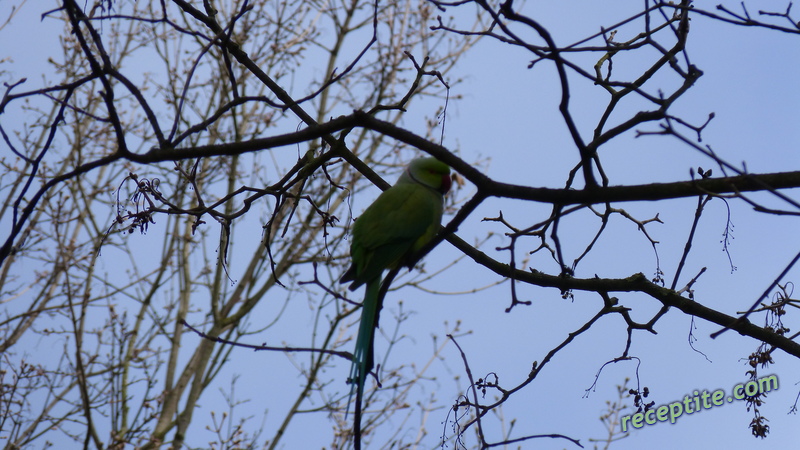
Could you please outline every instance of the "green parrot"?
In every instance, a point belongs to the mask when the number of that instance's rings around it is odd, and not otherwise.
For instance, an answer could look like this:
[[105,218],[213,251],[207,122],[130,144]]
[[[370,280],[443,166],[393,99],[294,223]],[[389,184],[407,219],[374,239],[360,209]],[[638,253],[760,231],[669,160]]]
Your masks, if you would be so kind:
[[[352,228],[351,249],[352,265],[342,277],[340,283],[353,282],[348,288],[352,291],[366,283],[366,291],[362,307],[362,314],[350,374],[349,383],[357,385],[358,393],[356,398],[360,405],[367,375],[373,366],[373,342],[380,309],[379,300],[382,273],[386,269],[392,269],[411,263],[407,258],[418,251],[436,235],[440,227],[443,210],[443,196],[451,187],[450,168],[439,160],[430,157],[415,159],[407,166],[395,184],[384,192],[357,218]],[[353,394],[353,385],[348,402],[348,407]],[[357,406],[357,419],[361,409]]]

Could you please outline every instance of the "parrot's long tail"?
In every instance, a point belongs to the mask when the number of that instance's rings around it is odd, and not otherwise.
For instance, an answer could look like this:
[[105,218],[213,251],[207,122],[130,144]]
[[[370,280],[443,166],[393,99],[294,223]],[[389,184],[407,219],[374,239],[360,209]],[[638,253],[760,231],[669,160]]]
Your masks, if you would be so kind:
[[378,302],[380,287],[380,277],[367,283],[365,296],[362,307],[362,313],[348,382],[352,384],[346,412],[346,418],[348,413],[353,394],[357,390],[356,401],[358,411],[363,398],[364,387],[367,375],[373,366],[373,351],[374,335],[379,307]]

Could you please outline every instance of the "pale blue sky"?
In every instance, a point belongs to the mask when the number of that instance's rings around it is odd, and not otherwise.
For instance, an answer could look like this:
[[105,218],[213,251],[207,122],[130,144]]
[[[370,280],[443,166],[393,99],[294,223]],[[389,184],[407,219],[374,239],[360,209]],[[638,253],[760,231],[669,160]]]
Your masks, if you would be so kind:
[[[717,116],[703,133],[704,142],[733,165],[746,161],[750,172],[790,171],[798,169],[800,41],[796,36],[717,23],[695,16],[688,50],[693,61],[705,74],[671,111],[698,125],[713,111]],[[451,92],[464,98],[450,105],[444,145],[458,150],[466,162],[490,157],[486,172],[497,180],[534,186],[560,187],[578,157],[557,110],[558,88],[552,67],[545,64],[527,70],[530,54],[487,38],[475,47],[448,78],[464,78]],[[459,338],[476,378],[495,371],[503,387],[510,388],[522,381],[532,365],[594,314],[601,306],[598,295],[576,292],[574,301],[562,300],[558,290],[520,286],[520,298],[533,300],[533,306],[518,306],[508,315],[508,283],[475,294],[432,296],[409,288],[391,293],[386,299],[382,332],[391,332],[389,317],[400,301],[416,312],[402,328],[408,337],[390,354],[394,364],[427,362],[433,334],[442,337],[457,319],[470,334]],[[517,420],[511,438],[532,434],[563,433],[592,448],[588,439],[606,436],[598,419],[608,400],[616,400],[615,385],[635,374],[635,361],[605,367],[595,391],[583,398],[601,364],[620,355],[625,343],[624,327],[618,317],[607,317],[557,355],[540,377],[503,406],[503,417]],[[756,214],[743,202],[731,201],[734,240],[729,251],[738,270],[732,273],[720,241],[728,218],[723,202],[716,200],[708,205],[679,287],[702,268],[708,269],[694,287],[697,301],[731,315],[748,307],[798,250],[797,219]],[[695,347],[705,353],[711,362],[687,345],[691,318],[674,309],[657,323],[658,336],[636,332],[630,355],[640,357],[639,377],[657,405],[679,400],[696,390],[730,389],[746,380],[744,359],[758,344],[731,331],[712,341],[708,336],[719,327],[697,320]],[[767,440],[753,439],[747,426],[752,417],[739,402],[683,417],[675,424],[660,423],[638,430],[610,447],[616,450],[647,448],[790,448],[797,445],[798,416],[787,414],[798,392],[800,362],[778,351],[774,355],[776,364],[762,373],[778,375],[780,387],[762,408],[771,428]],[[718,168],[705,157],[671,138],[622,136],[600,151],[612,185],[687,180],[690,167]],[[262,409],[268,408],[265,437],[278,426],[283,410],[292,399],[282,386],[296,383],[295,369],[283,354],[233,351],[234,362],[217,379],[224,388],[234,374],[242,375],[236,393],[251,400],[239,413],[256,415],[252,425],[260,423]],[[640,271],[651,277],[656,268],[652,248],[631,223],[616,217],[593,253],[578,268],[577,277],[625,277]],[[642,7],[640,2],[572,2],[529,2],[523,10],[550,28],[557,43],[567,44]],[[652,224],[647,228],[658,244],[661,266],[670,282],[693,218],[696,198],[665,202],[615,205],[644,220],[658,213],[665,224]],[[15,60],[0,67],[29,77],[28,90],[41,82],[35,74],[48,69],[39,50],[53,45],[55,21],[38,22],[38,12],[28,4],[24,12],[1,36],[17,35],[27,46],[0,44]],[[502,210],[505,217],[522,226],[546,218],[547,207],[493,200],[485,202],[457,232],[467,241],[503,231],[497,223],[480,222]],[[434,393],[441,405],[451,404],[466,386],[464,369],[457,349],[450,343],[430,371],[437,381],[425,384],[425,396]],[[467,259],[425,286],[453,293],[490,284],[498,278]],[[577,78],[573,86],[573,111],[584,136],[589,136],[606,97],[601,89]],[[297,420],[287,431],[284,448],[320,448],[330,442],[326,423],[311,416]],[[598,223],[586,214],[563,221],[567,260],[572,260],[593,235]],[[298,321],[308,320],[303,301],[287,312],[285,325],[272,328],[264,339],[292,342]],[[649,318],[661,305],[643,294],[617,294],[622,304],[632,308],[635,319]],[[424,134],[422,117],[432,115],[439,105],[424,101],[411,110],[403,126]],[[429,435],[423,448],[435,448],[448,412],[441,408],[426,418]],[[427,269],[442,267],[459,254],[445,242],[428,255]],[[201,415],[220,407],[222,397],[212,388],[203,400],[193,432],[204,433]],[[541,439],[522,444],[522,448],[576,448],[566,440]],[[496,235],[482,249],[503,262],[508,255],[491,249],[508,243]],[[556,265],[536,254],[529,265],[553,274]],[[485,419],[490,443],[499,439],[497,418]],[[753,9],[784,9],[784,1],[752,2]],[[343,393],[349,364],[343,361],[336,368]],[[354,198],[353,212],[362,211],[372,198]],[[378,339],[375,358],[382,358],[386,341]],[[149,237],[136,234],[129,238],[145,246]],[[459,195],[465,198],[474,188],[468,184]],[[261,218],[253,214],[254,236]],[[454,374],[460,374],[460,386],[451,382]],[[796,320],[788,320],[789,328],[797,330]],[[654,130],[658,125],[648,124],[639,129]],[[630,39],[621,32],[616,40]],[[796,280],[797,269],[787,279]],[[761,316],[750,319],[761,325]],[[736,9],[739,2],[725,2]]]

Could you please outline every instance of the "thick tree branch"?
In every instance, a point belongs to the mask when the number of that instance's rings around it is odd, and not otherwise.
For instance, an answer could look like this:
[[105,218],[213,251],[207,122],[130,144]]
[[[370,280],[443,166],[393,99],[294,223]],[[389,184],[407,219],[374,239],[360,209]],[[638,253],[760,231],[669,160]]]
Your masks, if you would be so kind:
[[[16,237],[44,192],[58,184],[94,169],[121,159],[144,164],[217,156],[230,156],[301,143],[321,138],[331,137],[335,133],[361,127],[381,133],[422,150],[448,163],[451,167],[477,186],[481,201],[489,197],[499,197],[562,205],[573,205],[636,201],[651,201],[691,197],[710,193],[724,194],[800,187],[800,171],[763,174],[749,174],[737,176],[640,185],[597,187],[581,190],[535,187],[509,184],[494,180],[454,155],[446,148],[389,122],[378,119],[362,111],[356,111],[352,114],[336,118],[325,123],[308,127],[296,132],[240,142],[184,148],[155,148],[143,154],[118,153],[81,165],[70,172],[50,180],[40,188],[24,209],[0,251],[0,264],[11,253]],[[336,156],[354,156],[342,146],[335,146],[329,153],[310,161],[304,170],[312,173],[325,162]]]
[[725,314],[682,296],[674,290],[662,287],[652,282],[641,272],[625,278],[593,278],[587,279],[550,275],[537,271],[512,270],[510,266],[499,262],[473,247],[454,235],[449,235],[447,240],[479,264],[504,277],[512,277],[518,281],[544,287],[554,287],[563,291],[576,290],[595,292],[641,292],[659,301],[665,306],[674,307],[685,313],[720,325],[778,348],[793,356],[800,357],[800,343],[762,327],[752,324],[748,319],[741,319]]

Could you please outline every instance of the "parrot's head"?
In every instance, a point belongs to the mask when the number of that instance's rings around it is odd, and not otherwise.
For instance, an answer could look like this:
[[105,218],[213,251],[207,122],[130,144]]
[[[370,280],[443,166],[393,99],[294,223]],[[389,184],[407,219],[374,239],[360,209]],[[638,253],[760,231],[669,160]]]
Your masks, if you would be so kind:
[[443,195],[449,191],[452,183],[450,175],[450,167],[435,158],[428,157],[426,158],[418,158],[411,161],[403,175],[408,177],[416,182],[424,185],[439,192]]

